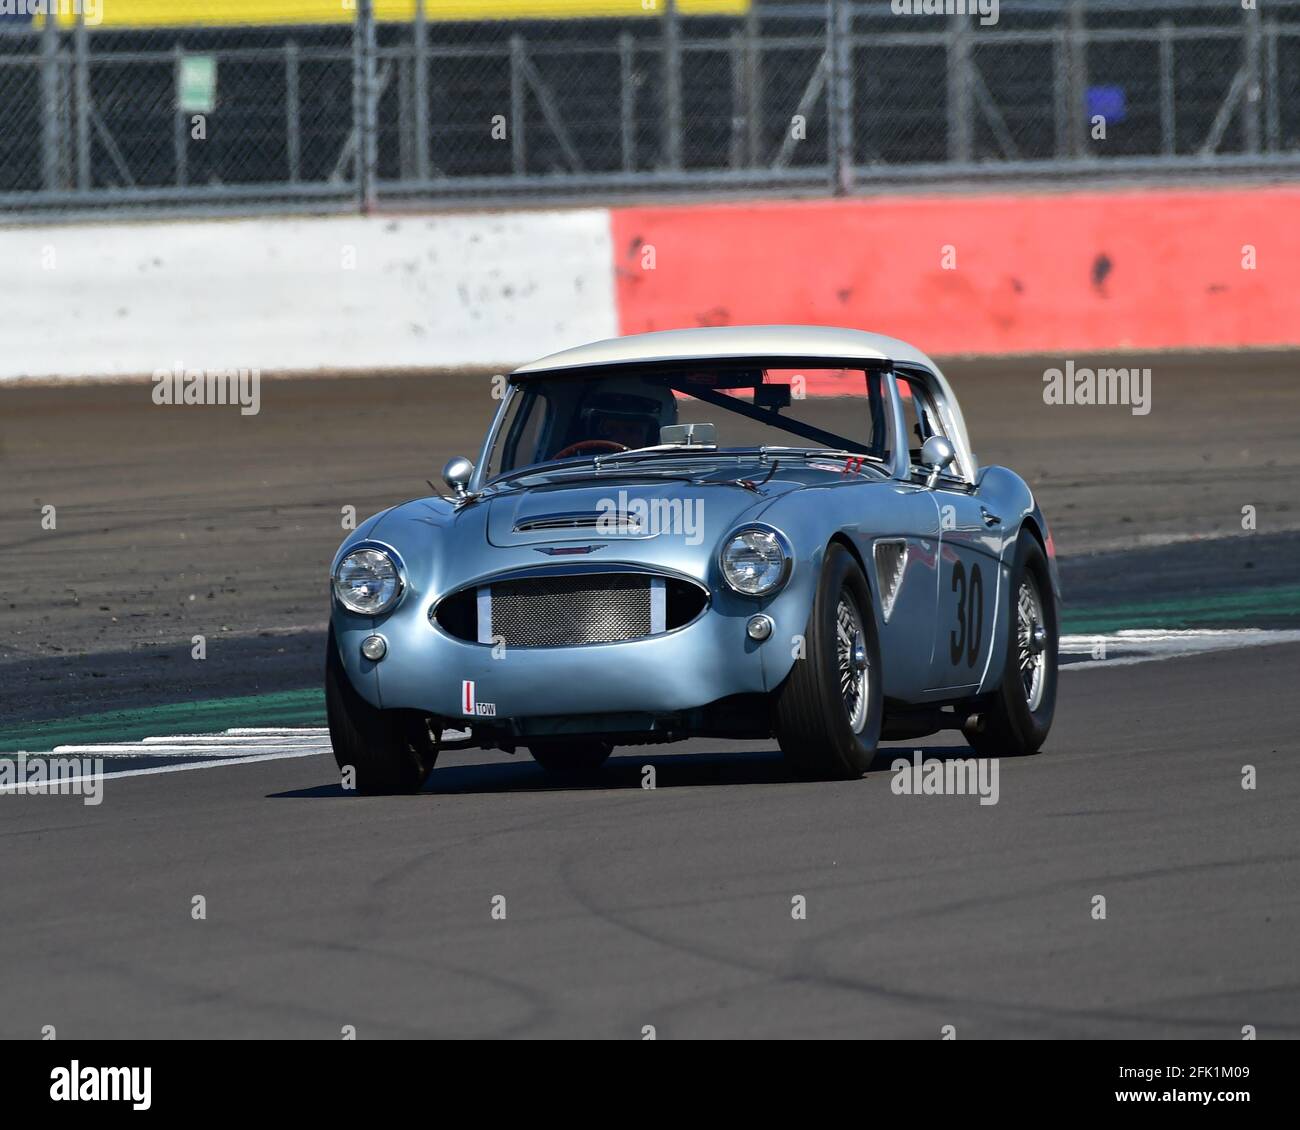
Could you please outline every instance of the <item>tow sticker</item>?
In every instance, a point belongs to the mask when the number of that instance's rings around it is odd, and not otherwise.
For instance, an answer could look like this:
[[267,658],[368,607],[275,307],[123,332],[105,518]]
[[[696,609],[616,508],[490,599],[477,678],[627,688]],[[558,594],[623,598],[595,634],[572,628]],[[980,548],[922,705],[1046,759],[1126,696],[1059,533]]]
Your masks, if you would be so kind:
[[496,716],[496,703],[476,701],[475,680],[462,680],[462,710],[465,715],[474,716]]

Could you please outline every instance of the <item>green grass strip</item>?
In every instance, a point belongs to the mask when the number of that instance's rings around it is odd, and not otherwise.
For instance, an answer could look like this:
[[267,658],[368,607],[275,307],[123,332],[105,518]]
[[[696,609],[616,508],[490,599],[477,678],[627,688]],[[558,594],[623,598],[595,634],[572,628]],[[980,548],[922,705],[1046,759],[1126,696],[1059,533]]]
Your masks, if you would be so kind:
[[325,719],[323,691],[312,689],[161,705],[63,718],[44,722],[33,722],[0,729],[0,753],[48,751],[59,745],[140,740],[145,737],[220,732],[233,727],[324,725]]
[[1070,608],[1067,600],[1063,615],[1062,632],[1068,634],[1106,633],[1126,629],[1151,628],[1190,628],[1211,623],[1247,627],[1262,621],[1275,621],[1300,616],[1300,584],[1196,597],[1173,598],[1160,601],[1144,601],[1110,606]]

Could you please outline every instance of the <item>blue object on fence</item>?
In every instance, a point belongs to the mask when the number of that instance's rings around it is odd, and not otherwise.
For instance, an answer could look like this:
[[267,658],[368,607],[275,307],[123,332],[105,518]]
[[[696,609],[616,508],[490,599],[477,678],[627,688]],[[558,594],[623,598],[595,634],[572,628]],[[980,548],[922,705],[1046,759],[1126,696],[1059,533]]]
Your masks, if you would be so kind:
[[1126,99],[1125,88],[1118,86],[1094,86],[1087,89],[1087,109],[1089,120],[1100,115],[1109,123],[1123,122],[1126,118]]

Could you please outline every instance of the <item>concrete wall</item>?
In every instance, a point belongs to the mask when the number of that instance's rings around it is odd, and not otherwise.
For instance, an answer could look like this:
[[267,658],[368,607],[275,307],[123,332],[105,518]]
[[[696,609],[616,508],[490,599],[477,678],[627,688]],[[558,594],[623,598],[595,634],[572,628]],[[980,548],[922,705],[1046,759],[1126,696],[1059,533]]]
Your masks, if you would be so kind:
[[137,375],[175,367],[289,370],[480,366],[503,369],[561,348],[622,333],[710,324],[811,323],[866,328],[905,338],[934,355],[1300,345],[1300,189],[1274,188],[919,197],[379,218],[241,220],[0,229],[0,377]]
[[0,377],[148,375],[160,368],[258,368],[262,371],[482,365],[503,367],[579,342],[616,334],[608,213],[597,210],[377,219],[246,220],[0,229]]

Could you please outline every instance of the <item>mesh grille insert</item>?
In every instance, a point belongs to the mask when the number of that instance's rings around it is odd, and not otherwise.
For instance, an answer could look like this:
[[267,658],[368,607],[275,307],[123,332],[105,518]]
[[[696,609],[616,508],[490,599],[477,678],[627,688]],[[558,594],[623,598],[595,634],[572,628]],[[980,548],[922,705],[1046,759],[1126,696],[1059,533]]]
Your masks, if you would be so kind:
[[626,640],[648,636],[652,630],[652,587],[649,575],[615,575],[562,576],[501,581],[491,586],[491,636],[504,640],[507,647],[556,647]]

